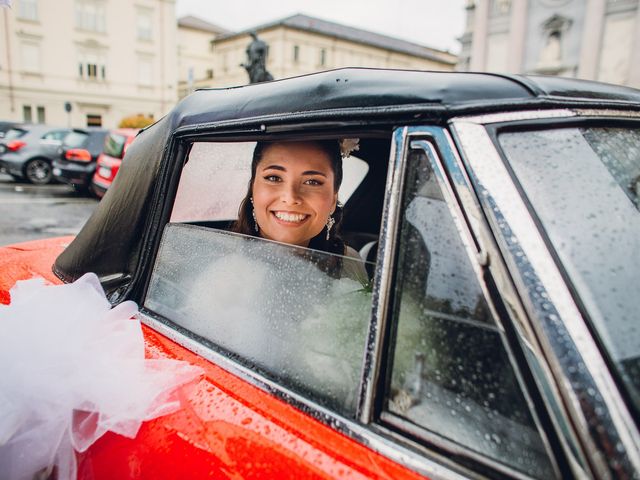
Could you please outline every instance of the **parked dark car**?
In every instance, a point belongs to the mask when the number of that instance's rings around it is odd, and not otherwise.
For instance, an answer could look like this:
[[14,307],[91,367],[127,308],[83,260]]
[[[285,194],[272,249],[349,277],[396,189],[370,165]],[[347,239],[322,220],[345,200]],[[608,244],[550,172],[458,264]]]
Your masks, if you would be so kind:
[[92,191],[100,198],[104,195],[117,175],[123,158],[129,146],[133,141],[140,129],[126,128],[120,128],[110,132],[105,141],[103,151],[98,158],[97,163],[96,170],[92,180]]
[[[148,359],[182,359],[205,370],[198,384],[178,395],[182,410],[145,423],[133,440],[110,432],[78,456],[77,479],[267,478],[520,479],[636,479],[640,470],[640,294],[640,90],[556,77],[363,69],[343,69],[236,88],[199,90],[187,97],[159,122],[141,132],[128,150],[117,179],[75,239],[54,239],[0,251],[0,286],[0,299],[17,279],[38,273],[52,282],[70,282],[95,271],[113,305],[131,299],[139,304]],[[335,267],[359,259],[274,241],[229,230],[251,178],[252,156],[261,142],[351,139],[365,174],[343,200],[342,236],[373,268],[369,281],[357,282]],[[277,161],[259,179],[279,186],[285,169]],[[316,188],[306,181],[289,189]],[[285,190],[281,202],[293,196]]]
[[0,169],[9,174],[16,179],[25,179],[34,184],[47,184],[53,179],[51,162],[57,157],[59,148],[65,136],[69,133],[71,129],[44,125],[24,125],[11,127],[0,142]]
[[109,132],[106,128],[74,128],[64,139],[62,145],[58,150],[60,155],[53,161],[53,175],[58,181],[72,185],[79,193],[89,193],[91,185],[91,181],[96,169],[97,159],[104,147],[105,140]]

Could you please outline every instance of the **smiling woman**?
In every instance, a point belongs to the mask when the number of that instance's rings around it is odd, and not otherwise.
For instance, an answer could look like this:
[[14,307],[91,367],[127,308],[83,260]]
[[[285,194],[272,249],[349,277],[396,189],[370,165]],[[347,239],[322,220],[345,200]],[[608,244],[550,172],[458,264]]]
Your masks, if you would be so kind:
[[231,229],[236,232],[251,235],[256,234],[263,238],[305,247],[310,247],[334,253],[344,254],[344,244],[337,234],[341,213],[337,202],[338,192],[342,179],[342,162],[338,142],[333,140],[323,141],[281,142],[258,142],[254,150],[248,191],[240,206],[238,220]]

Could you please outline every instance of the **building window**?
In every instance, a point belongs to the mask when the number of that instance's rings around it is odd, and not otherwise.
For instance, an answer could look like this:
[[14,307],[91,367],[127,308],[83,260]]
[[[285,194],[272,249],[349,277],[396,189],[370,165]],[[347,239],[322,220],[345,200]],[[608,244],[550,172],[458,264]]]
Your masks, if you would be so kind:
[[27,72],[40,73],[40,47],[38,44],[30,43],[21,43],[21,56],[22,70]]
[[26,123],[31,123],[32,121],[32,107],[29,105],[23,105],[23,121]]
[[298,45],[294,45],[293,50],[293,61],[297,63],[299,60],[299,47]]
[[153,82],[153,64],[152,59],[148,58],[138,57],[138,84],[142,86],[152,86]]
[[153,31],[152,29],[153,23],[151,10],[144,10],[138,10],[136,22],[137,39],[145,41],[151,40]]
[[25,20],[38,21],[38,0],[21,0],[18,5],[18,10],[17,15],[19,19]]
[[105,6],[103,2],[91,0],[77,0],[75,5],[76,23],[76,27],[83,30],[93,31],[102,33],[106,31],[106,21]]
[[94,81],[106,79],[106,70],[104,58],[98,53],[89,52],[81,54],[81,59],[78,64],[78,73],[81,78]]
[[325,49],[321,49],[320,52],[320,57],[319,62],[320,66],[325,66],[326,62],[326,51]]
[[213,69],[207,69],[206,72],[206,78],[208,79],[212,79],[214,77],[214,73]]
[[102,119],[101,115],[91,114],[87,114],[86,116],[87,126],[101,127],[102,125]]
[[41,124],[42,124],[46,123],[45,114],[45,107],[43,106],[37,106],[37,122]]

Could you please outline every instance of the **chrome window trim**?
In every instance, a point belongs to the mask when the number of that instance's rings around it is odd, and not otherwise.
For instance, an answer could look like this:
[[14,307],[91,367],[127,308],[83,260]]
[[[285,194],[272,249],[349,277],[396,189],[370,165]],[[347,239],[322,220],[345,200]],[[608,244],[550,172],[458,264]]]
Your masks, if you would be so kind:
[[393,273],[392,269],[395,255],[395,243],[402,197],[406,164],[404,160],[408,146],[405,140],[410,127],[402,127],[395,130],[393,134],[385,193],[385,197],[376,263],[372,296],[372,312],[364,358],[364,369],[361,381],[356,416],[362,423],[367,424],[372,421],[374,413],[374,404],[382,353],[383,335],[386,329],[386,323]]
[[552,109],[548,110],[525,110],[521,111],[496,113],[457,117],[451,122],[455,125],[462,122],[478,124],[486,124],[541,119],[560,118],[576,116],[575,111],[568,109]]
[[[288,403],[306,414],[378,453],[420,474],[434,479],[453,480],[464,480],[469,478],[468,474],[460,473],[454,470],[456,464],[432,452],[418,453],[388,438],[384,429],[373,429],[342,416],[324,407],[239,363],[231,358],[203,343],[190,332],[171,322],[165,321],[148,310],[142,308],[136,316],[143,324],[181,346],[245,381]],[[439,461],[430,459],[427,455],[439,457]]]
[[[640,453],[638,445],[638,430],[611,374],[562,277],[509,173],[484,126],[489,123],[523,120],[510,114],[496,114],[484,116],[458,118],[450,122],[462,149],[463,155],[478,192],[485,213],[498,237],[499,246],[512,271],[518,274],[513,278],[528,313],[529,328],[536,333],[569,411],[580,438],[597,476],[605,477],[618,474],[610,464],[604,442],[614,445],[627,472],[640,471]],[[576,112],[567,110],[531,112],[530,119],[562,117],[561,112],[567,112],[566,117],[576,116]],[[597,440],[592,431],[594,421],[605,428],[608,437]],[[612,116],[612,110],[600,110],[600,116]],[[611,425],[617,434],[609,435]]]
[[512,112],[506,112],[476,115],[464,116],[454,118],[450,123],[454,125],[464,122],[486,125],[497,123],[544,119],[580,117],[609,117],[632,118],[640,118],[640,111],[632,110],[619,110],[608,108],[593,109],[577,108],[566,109],[527,110]]

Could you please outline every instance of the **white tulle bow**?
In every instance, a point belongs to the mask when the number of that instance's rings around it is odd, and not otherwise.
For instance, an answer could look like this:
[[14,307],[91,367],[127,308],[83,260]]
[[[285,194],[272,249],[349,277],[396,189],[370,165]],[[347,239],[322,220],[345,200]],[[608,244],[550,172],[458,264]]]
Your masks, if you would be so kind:
[[95,274],[87,274],[73,283],[65,285],[47,286],[41,278],[19,282],[11,290],[11,305],[0,307],[0,438],[1,478],[11,480],[33,479],[35,474],[57,466],[57,478],[61,480],[74,479],[76,475],[75,450],[84,451],[107,431],[134,438],[142,422],[178,410],[180,402],[172,395],[177,387],[198,378],[202,370],[182,361],[145,359],[142,331],[139,320],[133,318],[137,311],[136,303],[126,301],[112,309]]

